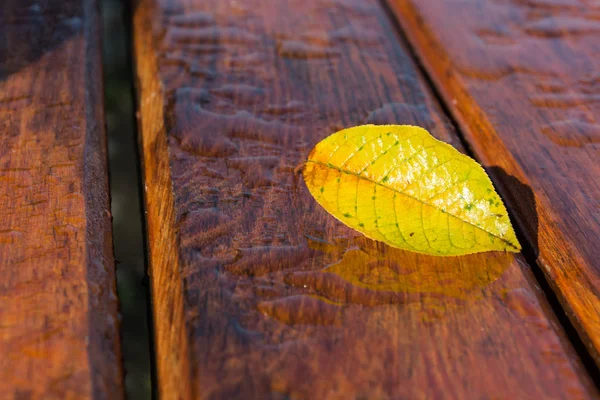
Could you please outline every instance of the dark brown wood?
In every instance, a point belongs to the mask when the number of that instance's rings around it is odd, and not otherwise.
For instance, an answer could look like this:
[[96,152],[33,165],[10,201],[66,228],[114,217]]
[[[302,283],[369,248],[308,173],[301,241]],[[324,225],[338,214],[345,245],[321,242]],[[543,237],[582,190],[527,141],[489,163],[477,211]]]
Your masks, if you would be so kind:
[[600,61],[600,7],[592,1],[552,0],[459,1],[450,3],[434,0],[390,0],[391,4],[412,43],[459,123],[476,156],[487,166],[497,166],[532,187],[536,198],[537,215],[518,190],[492,173],[534,252],[538,263],[596,361],[600,364],[600,179],[600,126],[597,117],[600,113],[600,77],[597,72]]
[[461,149],[460,143],[431,94],[379,3],[366,0],[203,1],[142,0],[135,10],[134,27],[141,147],[143,156],[159,393],[164,398],[497,398],[590,398],[598,395],[522,257],[499,252],[462,257],[438,258],[395,250],[362,237],[320,209],[295,171],[318,141],[340,128],[368,122],[418,124]]
[[42,2],[7,0],[0,3],[0,133],[3,141],[0,150],[0,399],[120,399],[123,394],[109,203],[104,125],[98,3],[93,0],[54,0]]

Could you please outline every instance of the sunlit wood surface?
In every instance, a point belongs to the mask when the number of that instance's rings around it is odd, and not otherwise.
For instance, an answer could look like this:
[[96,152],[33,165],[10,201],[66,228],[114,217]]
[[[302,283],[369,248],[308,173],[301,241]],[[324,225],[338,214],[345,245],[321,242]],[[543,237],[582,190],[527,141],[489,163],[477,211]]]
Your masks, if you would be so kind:
[[0,2],[0,254],[0,399],[120,399],[123,394],[117,307],[112,246],[105,145],[98,4],[92,0],[47,1],[43,2],[8,0]]
[[[396,250],[363,238],[331,217],[314,202],[296,170],[317,142],[340,128],[371,122],[417,124],[462,150],[461,142],[404,45],[392,18],[377,1],[359,0],[219,1],[141,0],[134,12],[134,43],[149,250],[159,394],[166,398],[333,398],[594,398],[597,392],[522,256],[495,253],[453,258],[435,258]],[[535,214],[534,197],[522,174],[496,169],[495,177],[518,191]]]

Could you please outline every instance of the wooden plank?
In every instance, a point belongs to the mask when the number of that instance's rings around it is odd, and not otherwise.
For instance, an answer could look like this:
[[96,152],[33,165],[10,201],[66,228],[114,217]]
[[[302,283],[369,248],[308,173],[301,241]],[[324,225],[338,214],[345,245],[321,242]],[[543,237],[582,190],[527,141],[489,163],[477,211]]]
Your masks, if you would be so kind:
[[464,132],[477,157],[486,165],[499,167],[534,189],[537,213],[524,201],[518,189],[498,176],[493,176],[527,237],[530,247],[567,313],[596,360],[600,365],[600,218],[599,208],[600,190],[600,126],[597,117],[600,112],[600,77],[597,72],[600,61],[600,7],[592,1],[558,0],[535,0],[457,1],[450,4],[434,0],[391,0],[391,4],[415,48]]
[[435,398],[529,397],[534,398],[584,398],[598,396],[522,257],[499,253],[449,258],[436,258],[399,251],[368,240],[340,224],[318,206],[294,171],[317,141],[341,127],[365,123],[416,123],[460,148],[460,143],[428,90],[379,3],[366,0],[304,0],[225,2],[220,1],[143,0],[135,8],[134,35],[141,145],[143,157],[159,394],[164,398]]
[[0,131],[2,138],[0,157],[0,399],[118,399],[123,397],[114,270],[105,146],[98,3],[93,0],[54,0],[43,2],[8,0],[0,3]]

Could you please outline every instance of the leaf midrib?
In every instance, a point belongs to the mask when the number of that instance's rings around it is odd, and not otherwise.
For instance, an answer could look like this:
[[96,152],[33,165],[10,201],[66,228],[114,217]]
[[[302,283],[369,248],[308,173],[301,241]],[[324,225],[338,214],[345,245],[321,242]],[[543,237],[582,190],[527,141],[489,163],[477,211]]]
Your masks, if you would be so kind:
[[334,170],[355,176],[359,179],[363,179],[374,184],[392,191],[406,197],[419,202],[422,204],[448,215],[462,222],[472,226],[475,228],[487,233],[502,241],[515,250],[519,250],[518,247],[506,239],[476,225],[453,214],[440,209],[422,200],[391,187],[376,181],[368,177],[361,175],[349,170],[340,168],[332,164],[309,159],[305,163],[313,163]]

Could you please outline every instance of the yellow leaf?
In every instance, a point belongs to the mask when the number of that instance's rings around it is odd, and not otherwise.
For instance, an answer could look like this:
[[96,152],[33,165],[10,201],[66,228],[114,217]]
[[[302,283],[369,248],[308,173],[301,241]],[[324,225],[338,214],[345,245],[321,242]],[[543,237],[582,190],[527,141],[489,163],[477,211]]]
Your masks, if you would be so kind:
[[405,250],[434,255],[451,256],[490,251],[519,252],[521,248],[511,224],[505,207],[484,170],[477,162],[447,144],[436,139],[423,128],[404,125],[364,125],[339,131],[318,143],[308,157],[303,173],[308,189],[319,204],[340,221],[368,237]]

